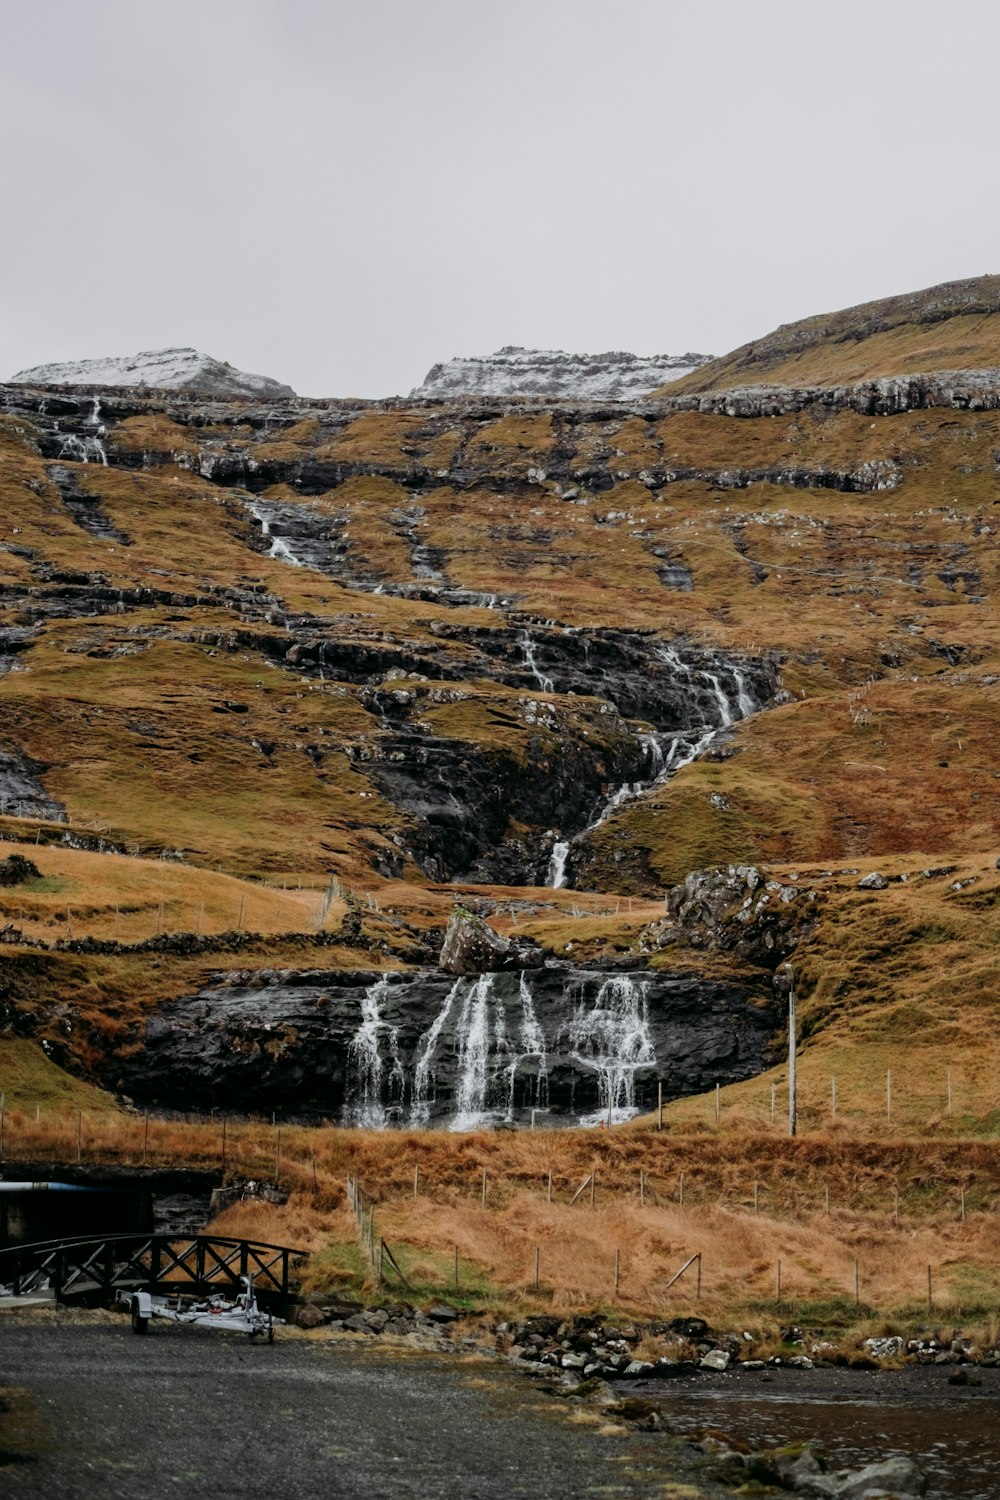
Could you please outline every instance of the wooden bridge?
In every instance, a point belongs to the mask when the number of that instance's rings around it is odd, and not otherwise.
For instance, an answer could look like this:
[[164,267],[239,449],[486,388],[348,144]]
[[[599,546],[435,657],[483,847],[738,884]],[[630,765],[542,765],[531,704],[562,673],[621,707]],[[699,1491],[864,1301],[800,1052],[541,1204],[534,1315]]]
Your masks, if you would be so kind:
[[116,1235],[52,1241],[14,1246],[0,1250],[0,1287],[9,1297],[51,1295],[56,1302],[82,1298],[100,1300],[113,1298],[119,1290],[141,1288],[153,1291],[182,1291],[200,1296],[240,1287],[240,1278],[252,1276],[261,1305],[287,1304],[291,1288],[290,1266],[306,1258],[308,1252],[249,1241],[212,1236],[122,1234]]

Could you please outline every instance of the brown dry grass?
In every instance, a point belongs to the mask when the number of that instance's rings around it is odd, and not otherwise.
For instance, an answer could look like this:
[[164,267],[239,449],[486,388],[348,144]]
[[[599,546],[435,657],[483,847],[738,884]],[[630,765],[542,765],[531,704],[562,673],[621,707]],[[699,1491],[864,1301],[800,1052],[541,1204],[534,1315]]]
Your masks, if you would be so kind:
[[[496,1308],[619,1308],[624,1315],[668,1316],[697,1309],[716,1324],[774,1319],[777,1261],[781,1261],[782,1310],[849,1321],[860,1315],[853,1307],[855,1261],[859,1261],[862,1309],[903,1314],[925,1298],[927,1266],[933,1267],[935,1310],[939,1316],[977,1316],[1000,1292],[996,1190],[1000,1145],[993,1141],[860,1139],[833,1131],[796,1139],[735,1129],[662,1135],[640,1126],[612,1133],[559,1131],[460,1136],[428,1132],[374,1133],[228,1122],[226,1129],[227,1168],[243,1176],[277,1177],[291,1195],[284,1205],[245,1201],[227,1210],[212,1225],[217,1231],[312,1250],[312,1289],[359,1290],[367,1275],[342,1187],[352,1172],[375,1201],[376,1232],[387,1240],[423,1296],[451,1289],[456,1246],[463,1289]],[[70,1110],[33,1119],[29,1110],[14,1109],[5,1120],[8,1160],[74,1159],[79,1116]],[[153,1120],[149,1120],[145,1162],[219,1167],[222,1159],[222,1124]],[[82,1117],[82,1159],[140,1163],[145,1138],[141,1119],[87,1111]],[[702,1255],[701,1297],[696,1300],[694,1267],[669,1290],[665,1284],[690,1255]],[[597,1171],[594,1208],[587,1192],[571,1207],[570,1197],[592,1171]],[[620,1290],[614,1288],[615,1250],[620,1254]],[[540,1287],[534,1288],[535,1250],[540,1254]],[[487,1207],[481,1201],[483,1167],[487,1172]],[[640,1203],[639,1170],[645,1173],[645,1204]],[[553,1172],[553,1202],[548,1201],[548,1171]]]
[[[284,889],[276,876],[274,886],[242,881],[225,874],[163,860],[148,860],[121,855],[95,853],[58,846],[5,842],[0,845],[0,859],[15,852],[34,862],[43,877],[14,887],[0,887],[0,921],[12,923],[30,937],[50,941],[59,938],[88,936],[127,943],[143,942],[158,932],[218,933],[240,929],[269,935],[336,928],[345,912],[345,901],[334,896],[325,912],[325,886],[314,880],[303,888]],[[16,820],[9,819],[8,828],[16,828]]]

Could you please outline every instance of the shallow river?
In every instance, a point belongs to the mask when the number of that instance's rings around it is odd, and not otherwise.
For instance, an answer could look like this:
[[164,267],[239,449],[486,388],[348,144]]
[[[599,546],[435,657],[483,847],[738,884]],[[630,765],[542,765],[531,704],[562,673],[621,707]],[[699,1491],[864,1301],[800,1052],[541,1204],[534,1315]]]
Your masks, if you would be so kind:
[[815,1439],[830,1468],[855,1467],[898,1453],[912,1457],[928,1474],[931,1495],[976,1500],[1000,1500],[1000,1371],[969,1370],[970,1380],[982,1380],[982,1385],[952,1386],[947,1382],[955,1367],[925,1367],[878,1375],[835,1370],[756,1376],[746,1373],[668,1391],[651,1386],[642,1393],[659,1397],[671,1427],[679,1431],[714,1426],[758,1449]]

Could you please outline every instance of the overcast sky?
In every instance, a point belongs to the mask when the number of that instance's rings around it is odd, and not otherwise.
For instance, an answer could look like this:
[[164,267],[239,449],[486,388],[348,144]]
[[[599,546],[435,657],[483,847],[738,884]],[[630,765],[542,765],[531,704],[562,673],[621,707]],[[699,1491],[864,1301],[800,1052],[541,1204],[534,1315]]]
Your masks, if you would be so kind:
[[1000,51],[1000,6],[988,0],[465,0],[0,0],[0,378],[39,362],[188,344],[316,396],[405,394],[437,360],[516,344],[580,351],[723,352],[785,321],[957,277],[1000,270],[995,72]]

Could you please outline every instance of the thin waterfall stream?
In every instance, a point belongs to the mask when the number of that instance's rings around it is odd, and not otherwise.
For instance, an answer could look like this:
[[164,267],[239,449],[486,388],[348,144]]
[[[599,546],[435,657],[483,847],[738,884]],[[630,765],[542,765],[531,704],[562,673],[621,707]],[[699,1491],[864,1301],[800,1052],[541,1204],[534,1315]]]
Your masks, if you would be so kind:
[[[621,806],[642,796],[656,786],[668,780],[707,751],[717,736],[737,722],[756,713],[760,706],[750,692],[745,674],[738,663],[732,662],[718,671],[685,662],[674,645],[662,644],[656,653],[678,679],[690,684],[698,702],[705,700],[712,713],[701,722],[669,734],[646,731],[639,734],[649,774],[633,782],[625,782],[612,789],[596,817],[576,837],[581,838],[602,825]],[[554,890],[569,886],[569,865],[572,853],[572,841],[556,837],[552,845],[545,884]],[[540,676],[534,658],[534,647],[529,658],[526,644],[521,641],[526,660],[536,677]],[[724,681],[725,674],[732,678],[731,687]]]

